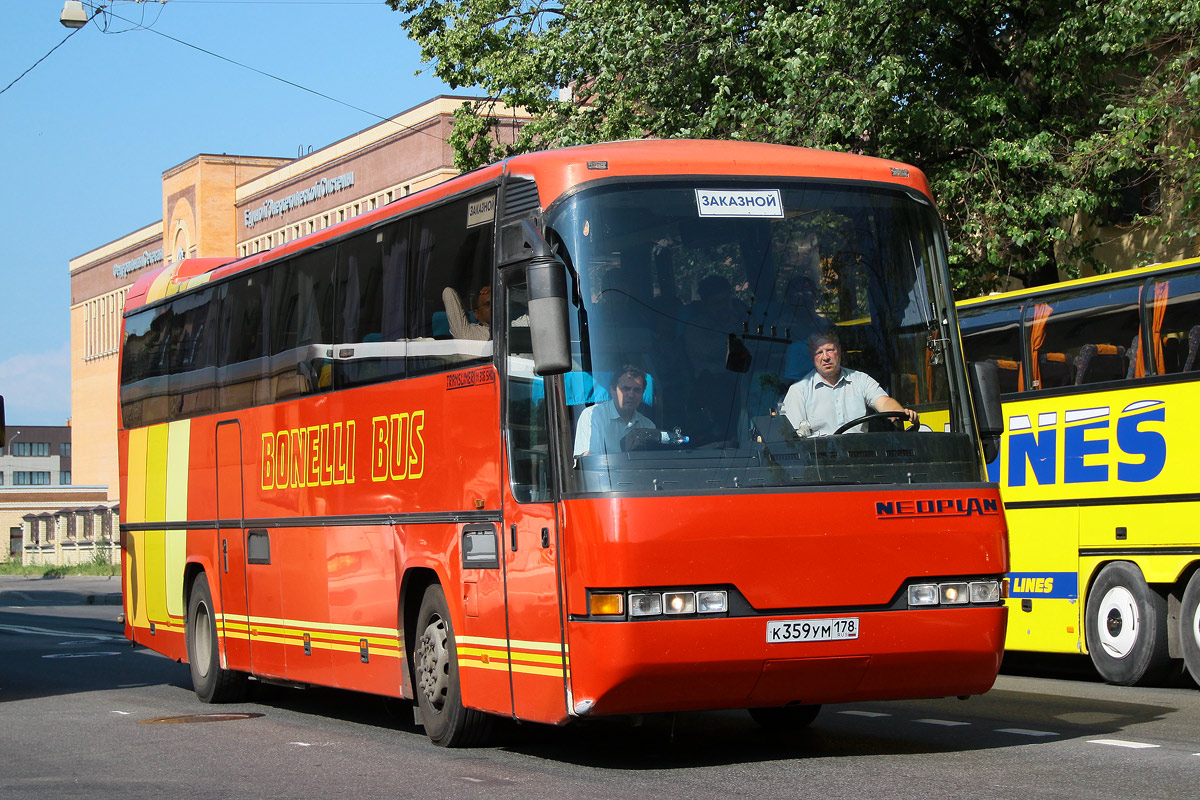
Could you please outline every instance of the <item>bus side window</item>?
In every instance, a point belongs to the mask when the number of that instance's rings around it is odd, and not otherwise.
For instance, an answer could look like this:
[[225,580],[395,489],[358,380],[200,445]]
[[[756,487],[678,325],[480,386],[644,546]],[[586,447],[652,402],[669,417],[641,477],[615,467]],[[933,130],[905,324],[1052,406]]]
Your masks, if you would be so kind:
[[[492,351],[492,340],[457,339],[451,336],[443,296],[447,288],[453,289],[473,313],[483,288],[490,297],[494,225],[490,222],[468,226],[468,206],[474,198],[446,204],[414,217],[409,267],[410,275],[407,309],[408,332],[407,371],[409,376],[459,368],[489,361]],[[471,322],[486,322],[472,316]]]
[[1151,333],[1150,360],[1157,374],[1172,374],[1200,370],[1200,309],[1200,273],[1192,272],[1156,282],[1148,293],[1145,305]]
[[328,391],[332,388],[332,366],[330,358],[333,337],[334,284],[333,280],[334,252],[333,248],[323,248],[291,260],[275,268],[273,279],[274,291],[271,320],[271,397],[278,402],[297,397]]
[[171,397],[169,416],[172,420],[192,417],[212,412],[215,406],[215,341],[217,334],[217,304],[214,300],[214,291],[210,288],[180,296],[172,304],[174,315],[170,340],[168,389]]
[[397,379],[404,376],[407,341],[405,337],[404,277],[408,246],[408,220],[400,220],[380,229],[355,236],[338,246],[338,274],[336,347],[334,353],[334,386],[338,389]]
[[959,316],[964,352],[967,361],[986,361],[996,364],[1002,394],[1024,391],[1021,347],[1019,306],[1009,306],[986,311],[980,314],[972,315],[965,311]]
[[219,410],[234,410],[271,402],[269,387],[269,342],[270,274],[263,269],[247,276],[237,278],[222,286],[217,366],[218,406]]
[[1025,325],[1033,370],[1034,388],[1047,389],[1125,379],[1129,371],[1128,350],[1140,328],[1139,306],[1140,288],[1132,285],[1090,287],[1051,297],[1025,308]]

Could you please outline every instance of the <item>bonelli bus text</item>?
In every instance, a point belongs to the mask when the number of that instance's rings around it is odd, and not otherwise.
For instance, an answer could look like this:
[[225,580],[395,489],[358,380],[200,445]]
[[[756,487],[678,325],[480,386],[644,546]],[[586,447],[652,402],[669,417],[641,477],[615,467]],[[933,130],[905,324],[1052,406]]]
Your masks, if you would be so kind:
[[1088,653],[1103,678],[1122,685],[1160,681],[1182,664],[1200,681],[1200,530],[1194,522],[1200,503],[1194,460],[1200,437],[1194,417],[1200,374],[1200,261],[1185,261],[1140,268],[964,302],[958,308],[966,357],[996,363],[1002,383],[1006,429],[997,458],[988,465],[989,477],[999,482],[1009,522],[1012,551],[1007,645],[1010,649],[1059,653]]
[[[825,702],[985,693],[1000,668],[1007,612],[1001,595],[1008,550],[1000,494],[986,476],[978,417],[955,327],[942,229],[920,171],[893,162],[769,145],[645,140],[516,156],[244,260],[178,261],[140,279],[128,294],[121,359],[120,451],[126,635],[188,665],[197,695],[210,703],[238,699],[255,680],[327,686],[411,700],[430,739],[450,747],[482,743],[501,717],[557,725],[594,717],[742,707],[764,726],[809,724]],[[809,436],[779,411],[786,391],[813,369],[809,336],[838,333],[848,363],[937,425],[896,426],[887,414],[872,414],[833,436]]]

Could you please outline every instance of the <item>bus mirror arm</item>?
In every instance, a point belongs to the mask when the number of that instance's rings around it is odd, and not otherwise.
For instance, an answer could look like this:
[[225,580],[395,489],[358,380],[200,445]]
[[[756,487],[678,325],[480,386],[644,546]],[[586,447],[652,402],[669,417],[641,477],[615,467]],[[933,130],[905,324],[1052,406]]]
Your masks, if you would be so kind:
[[3,396],[0,396],[0,447],[4,447],[6,443],[6,433]]
[[994,363],[983,361],[974,361],[969,363],[968,371],[976,421],[981,439],[986,463],[990,463],[999,452],[1000,438],[1004,431],[1004,422],[1000,396],[998,368]]
[[523,225],[526,242],[531,248],[531,256],[526,267],[527,282],[529,293],[529,314],[535,373],[541,376],[565,373],[571,368],[566,267],[531,221],[524,221]]

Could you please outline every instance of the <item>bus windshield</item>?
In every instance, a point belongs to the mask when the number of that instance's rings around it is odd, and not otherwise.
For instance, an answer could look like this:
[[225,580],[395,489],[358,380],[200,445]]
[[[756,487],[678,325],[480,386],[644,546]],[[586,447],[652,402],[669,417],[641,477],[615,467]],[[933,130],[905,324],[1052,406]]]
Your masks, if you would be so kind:
[[[552,211],[547,224],[576,282],[572,312],[573,368],[564,377],[566,460],[564,487],[567,492],[690,491],[817,484],[918,483],[980,479],[978,451],[955,402],[945,309],[939,310],[934,287],[943,274],[940,230],[931,205],[896,189],[794,180],[699,180],[617,182],[577,193]],[[788,388],[815,371],[812,350],[821,336],[840,344],[843,367],[869,375],[887,395],[922,414],[919,428],[881,417],[836,434],[832,428],[816,434],[783,414]]]

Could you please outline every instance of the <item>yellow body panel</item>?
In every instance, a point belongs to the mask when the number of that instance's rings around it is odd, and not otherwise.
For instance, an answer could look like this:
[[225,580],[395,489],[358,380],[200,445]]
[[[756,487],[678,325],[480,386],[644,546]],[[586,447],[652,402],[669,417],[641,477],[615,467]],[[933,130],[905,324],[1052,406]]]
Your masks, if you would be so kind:
[[1189,565],[1200,559],[1200,527],[1197,522],[1195,453],[1200,449],[1200,427],[1194,419],[1198,383],[1181,382],[1152,385],[1125,383],[1114,389],[1023,398],[1004,405],[1006,429],[998,459],[989,465],[989,476],[1000,484],[1009,527],[1012,558],[1008,648],[1052,652],[1086,652],[1082,623],[1088,585],[1102,566],[1118,559],[1138,564],[1149,583],[1174,584]]

